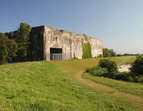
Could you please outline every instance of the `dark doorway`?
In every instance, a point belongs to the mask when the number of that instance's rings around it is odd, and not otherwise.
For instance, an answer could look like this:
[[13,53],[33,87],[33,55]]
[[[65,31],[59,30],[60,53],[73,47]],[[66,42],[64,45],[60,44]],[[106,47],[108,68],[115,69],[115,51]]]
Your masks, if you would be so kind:
[[50,60],[62,60],[62,48],[50,48]]
[[52,53],[58,54],[62,54],[62,48],[50,48],[50,54],[54,54]]

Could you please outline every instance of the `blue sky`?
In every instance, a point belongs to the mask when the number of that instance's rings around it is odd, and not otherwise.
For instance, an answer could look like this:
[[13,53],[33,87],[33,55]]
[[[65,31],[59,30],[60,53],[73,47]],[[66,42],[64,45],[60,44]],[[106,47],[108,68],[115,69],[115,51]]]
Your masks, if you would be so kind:
[[43,25],[48,25],[56,29],[64,29],[73,32],[77,34],[83,34],[103,40],[103,47],[113,49],[118,53],[143,53],[143,0],[0,0],[0,32],[7,32],[15,30],[18,28],[21,22],[25,22],[33,27]]

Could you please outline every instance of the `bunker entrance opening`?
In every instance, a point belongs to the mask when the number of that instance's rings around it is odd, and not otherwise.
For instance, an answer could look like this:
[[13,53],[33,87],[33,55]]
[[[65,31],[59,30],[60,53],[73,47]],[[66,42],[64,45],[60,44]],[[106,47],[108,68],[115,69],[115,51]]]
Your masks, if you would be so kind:
[[62,60],[62,48],[50,48],[50,60]]

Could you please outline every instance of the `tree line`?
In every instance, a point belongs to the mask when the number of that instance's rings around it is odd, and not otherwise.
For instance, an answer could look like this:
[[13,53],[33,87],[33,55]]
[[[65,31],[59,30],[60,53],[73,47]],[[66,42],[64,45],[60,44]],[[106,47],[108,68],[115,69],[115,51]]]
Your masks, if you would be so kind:
[[22,62],[20,61],[26,61],[27,59],[28,52],[30,43],[29,40],[30,33],[31,29],[30,25],[26,23],[21,23],[20,26],[15,33],[13,37],[13,39],[11,39],[11,35],[9,33],[3,34],[5,33],[0,33],[0,64],[4,64],[8,62],[10,62],[14,60]]
[[128,56],[134,56],[143,55],[143,54],[131,54],[127,53],[123,54],[116,54],[116,53],[113,49],[103,48],[103,57],[115,57]]

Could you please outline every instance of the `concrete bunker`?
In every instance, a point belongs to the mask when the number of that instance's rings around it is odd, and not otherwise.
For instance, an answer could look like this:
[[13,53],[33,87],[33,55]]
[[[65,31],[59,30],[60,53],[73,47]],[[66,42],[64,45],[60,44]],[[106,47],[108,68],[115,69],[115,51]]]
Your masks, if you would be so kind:
[[[44,26],[32,27],[30,34],[30,46],[27,58],[29,61],[46,60],[46,61],[53,60],[69,60],[75,57],[79,59],[82,59],[83,57],[83,47],[82,43],[85,42],[86,44],[85,35],[83,34],[75,34],[74,32],[70,32],[65,30],[53,30],[55,29],[46,25],[42,25]],[[90,43],[91,47],[91,49],[92,57],[96,57],[101,54],[103,54],[103,47],[102,40],[101,40],[87,36],[88,42]],[[13,39],[14,34],[13,33],[15,32],[9,32],[10,36],[9,38]]]

